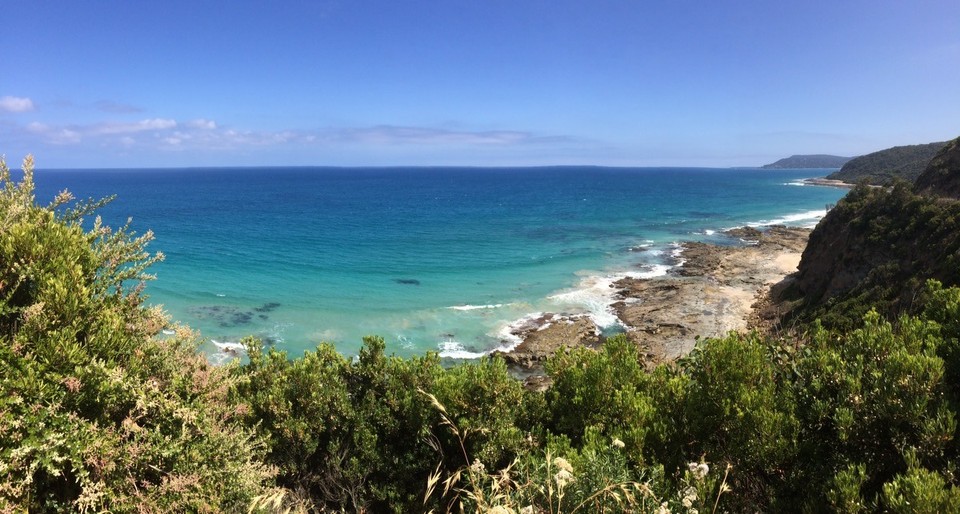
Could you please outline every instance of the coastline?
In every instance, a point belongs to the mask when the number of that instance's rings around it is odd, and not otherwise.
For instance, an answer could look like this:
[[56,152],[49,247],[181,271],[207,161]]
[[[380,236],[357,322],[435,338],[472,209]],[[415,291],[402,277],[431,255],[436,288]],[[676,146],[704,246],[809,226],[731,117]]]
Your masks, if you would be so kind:
[[[730,246],[688,241],[681,244],[681,263],[662,276],[646,278],[622,278],[609,286],[616,289],[612,310],[624,328],[627,337],[641,348],[649,364],[675,360],[688,354],[695,347],[697,337],[717,337],[732,331],[741,331],[762,325],[759,305],[770,288],[796,271],[812,229],[776,225],[758,229],[746,227],[726,231]],[[525,374],[535,373],[545,359],[559,349],[581,346],[596,347],[603,339],[597,326],[584,316],[547,313],[514,334],[523,341],[510,351],[501,353],[511,367]]]
[[804,184],[848,189],[855,187],[855,184],[848,183],[841,180],[837,180],[824,178],[808,178],[801,180]]

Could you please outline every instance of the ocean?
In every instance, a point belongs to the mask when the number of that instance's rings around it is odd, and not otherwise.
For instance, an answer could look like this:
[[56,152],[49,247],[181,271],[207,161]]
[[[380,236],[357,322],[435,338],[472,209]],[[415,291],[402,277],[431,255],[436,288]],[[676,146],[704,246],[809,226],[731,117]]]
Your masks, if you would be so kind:
[[612,281],[625,275],[654,276],[677,264],[677,243],[688,240],[730,242],[718,233],[736,226],[781,224],[813,226],[845,190],[802,185],[801,179],[824,175],[824,170],[780,170],[676,168],[611,168],[575,166],[532,168],[232,168],[96,170],[38,170],[35,176],[38,200],[44,204],[65,187],[79,198],[118,197],[99,212],[112,227],[124,224],[129,216],[137,233],[153,230],[156,237],[150,248],[165,253],[167,259],[150,270],[159,277],[147,285],[148,304],[162,304],[172,318],[199,330],[205,339],[202,349],[214,361],[225,360],[242,336],[255,335],[295,356],[325,340],[347,356],[357,353],[364,335],[382,335],[390,352],[404,357],[433,350],[448,358],[468,359],[517,344],[510,327],[542,312],[589,313],[609,334],[621,330],[610,310]]

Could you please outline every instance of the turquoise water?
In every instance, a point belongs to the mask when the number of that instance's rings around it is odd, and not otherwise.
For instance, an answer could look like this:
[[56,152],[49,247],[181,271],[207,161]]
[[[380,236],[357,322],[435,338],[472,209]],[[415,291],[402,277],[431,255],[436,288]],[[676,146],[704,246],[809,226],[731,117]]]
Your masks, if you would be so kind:
[[344,354],[356,353],[363,335],[383,335],[389,351],[405,356],[435,349],[445,356],[467,358],[516,343],[508,327],[538,312],[588,312],[607,330],[618,329],[610,310],[610,282],[624,274],[660,275],[672,264],[677,241],[719,239],[714,233],[734,226],[780,223],[812,226],[844,190],[799,185],[799,179],[824,175],[822,170],[693,169],[562,167],[558,168],[276,168],[120,170],[50,170],[37,172],[38,198],[43,202],[65,187],[80,197],[119,196],[101,214],[115,226],[132,216],[134,230],[156,232],[153,249],[165,252],[167,259],[152,270],[159,278],[148,285],[149,302],[162,304],[173,318],[200,330],[208,340],[205,348],[214,360],[226,357],[218,351],[250,333],[297,354],[323,341],[333,342]]

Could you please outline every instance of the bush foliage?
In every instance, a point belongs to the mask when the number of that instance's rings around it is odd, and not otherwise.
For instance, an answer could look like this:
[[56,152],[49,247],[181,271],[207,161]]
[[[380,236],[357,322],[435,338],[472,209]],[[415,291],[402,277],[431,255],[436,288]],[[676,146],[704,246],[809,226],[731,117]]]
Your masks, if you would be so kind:
[[[213,368],[196,352],[197,336],[182,327],[170,338],[160,334],[168,322],[161,311],[146,306],[141,291],[147,265],[161,257],[145,252],[151,234],[136,236],[126,228],[112,231],[90,217],[97,202],[72,205],[66,192],[50,205],[38,205],[33,197],[31,162],[25,162],[24,180],[14,183],[4,165],[0,171],[0,511],[411,512],[696,512],[741,511],[940,512],[959,511],[957,413],[960,388],[960,290],[930,280],[908,314],[892,312],[888,303],[863,311],[852,329],[813,322],[791,340],[744,334],[701,340],[688,358],[646,371],[635,346],[623,337],[613,337],[599,350],[579,349],[555,355],[546,366],[554,385],[543,394],[525,390],[499,358],[445,367],[434,353],[408,360],[385,355],[383,339],[367,338],[358,357],[348,359],[326,343],[295,358],[249,338],[246,362]],[[910,228],[885,221],[888,230]],[[916,204],[918,214],[934,207]]]

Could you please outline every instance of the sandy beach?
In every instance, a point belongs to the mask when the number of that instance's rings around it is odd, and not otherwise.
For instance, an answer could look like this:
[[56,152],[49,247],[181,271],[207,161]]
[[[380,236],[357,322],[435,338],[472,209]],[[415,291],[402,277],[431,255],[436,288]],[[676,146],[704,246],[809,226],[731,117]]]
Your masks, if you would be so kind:
[[[674,268],[666,275],[647,279],[625,278],[613,283],[617,299],[612,308],[624,326],[628,337],[642,348],[650,363],[669,361],[686,355],[693,349],[697,337],[719,337],[730,331],[741,331],[760,324],[758,303],[773,286],[795,272],[810,233],[809,229],[774,226],[761,231],[750,228],[729,230],[730,246],[724,246],[695,242],[682,243],[683,264]],[[534,369],[559,348],[598,345],[601,341],[597,327],[586,317],[548,314],[539,323],[533,323],[517,334],[524,342],[505,356],[509,364],[522,369]]]

